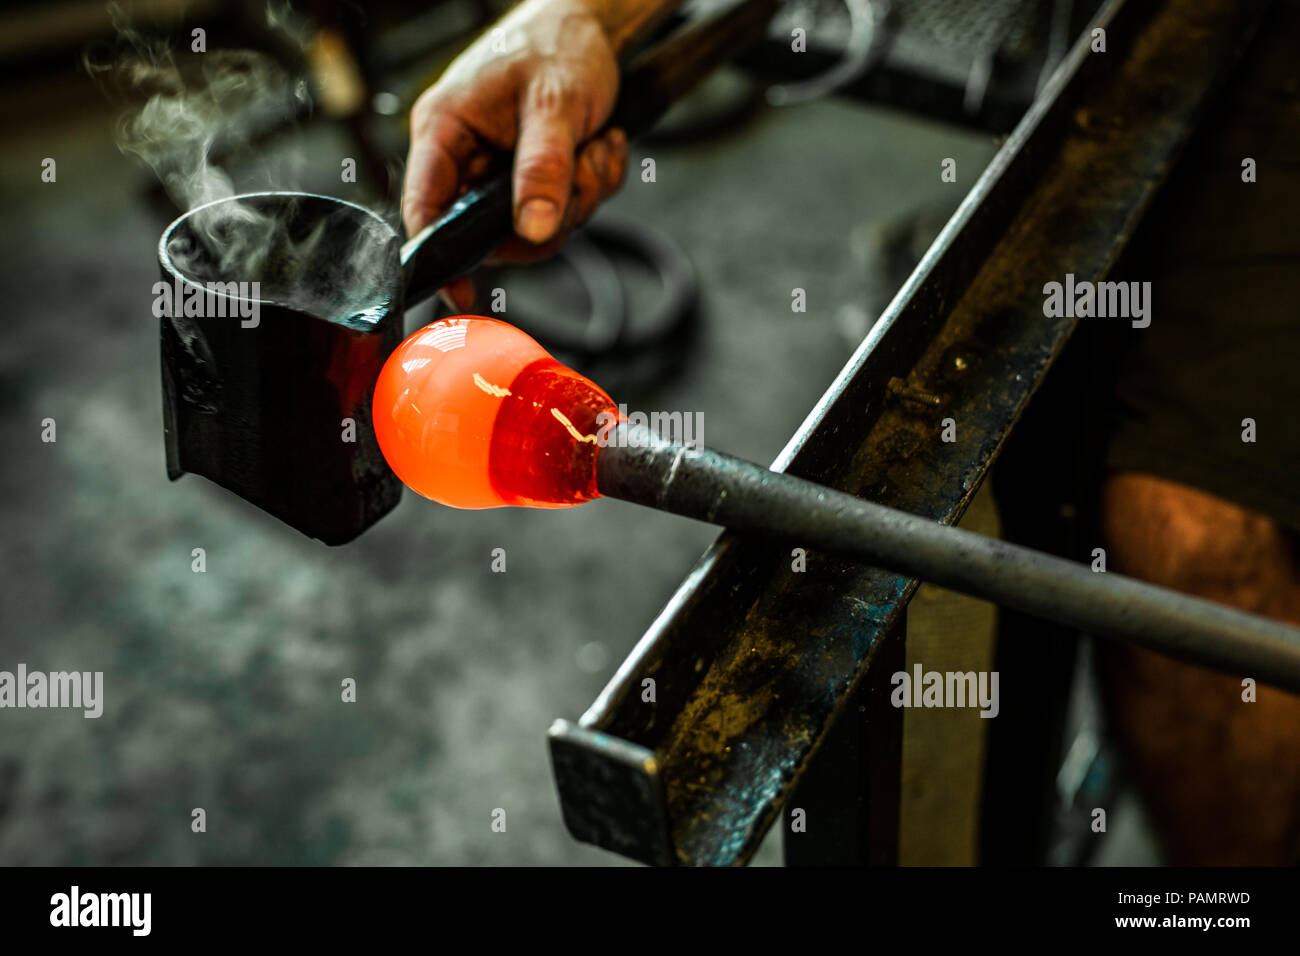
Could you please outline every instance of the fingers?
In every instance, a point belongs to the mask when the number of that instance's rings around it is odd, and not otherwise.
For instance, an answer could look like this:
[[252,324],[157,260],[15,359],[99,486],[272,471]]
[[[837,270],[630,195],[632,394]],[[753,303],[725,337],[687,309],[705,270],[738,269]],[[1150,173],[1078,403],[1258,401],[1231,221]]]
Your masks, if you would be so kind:
[[573,184],[560,225],[549,240],[540,244],[517,238],[506,240],[489,261],[528,261],[551,256],[562,243],[564,234],[586,221],[604,200],[618,190],[626,173],[628,154],[626,134],[620,129],[612,129],[584,145],[576,160]]
[[585,145],[579,155],[575,177],[575,186],[566,219],[566,228],[572,228],[586,221],[601,203],[616,191],[621,184],[626,167],[627,155],[626,137],[621,130],[612,130]]
[[570,93],[565,77],[551,71],[543,71],[536,76],[524,94],[513,175],[514,221],[516,234],[533,243],[542,244],[553,238],[562,225],[573,186],[577,132],[585,119],[571,114],[577,111],[577,98]]
[[[501,245],[488,259],[488,263],[519,262],[546,258],[558,251],[568,231],[584,223],[604,201],[620,187],[626,172],[628,157],[627,137],[622,130],[615,128],[588,142],[579,153],[575,166],[574,183],[560,227],[550,240],[539,245],[514,236]],[[448,307],[457,312],[472,311],[476,293],[469,277],[461,277],[448,284],[439,294]]]
[[472,165],[477,151],[477,140],[472,131],[452,113],[433,100],[422,97],[412,111],[411,128],[411,144],[403,189],[402,216],[408,235],[413,235],[440,215],[459,193],[463,179],[462,172]]

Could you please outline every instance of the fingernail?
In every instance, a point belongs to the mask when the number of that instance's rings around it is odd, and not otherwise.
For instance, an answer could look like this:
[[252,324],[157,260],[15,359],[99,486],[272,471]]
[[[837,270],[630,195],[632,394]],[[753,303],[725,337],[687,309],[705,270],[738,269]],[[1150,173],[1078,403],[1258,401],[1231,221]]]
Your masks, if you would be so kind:
[[558,226],[559,212],[555,204],[548,199],[536,198],[525,203],[519,211],[516,229],[520,236],[534,243],[541,243],[550,238]]
[[461,311],[448,292],[445,288],[438,291],[437,296],[445,306],[454,313]]

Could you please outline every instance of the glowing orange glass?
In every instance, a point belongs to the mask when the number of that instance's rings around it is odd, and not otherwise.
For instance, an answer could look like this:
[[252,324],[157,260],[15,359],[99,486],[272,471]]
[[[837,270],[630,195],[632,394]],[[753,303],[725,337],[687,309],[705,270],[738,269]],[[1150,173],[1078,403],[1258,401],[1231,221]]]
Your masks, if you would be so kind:
[[614,402],[590,380],[557,362],[534,340],[508,323],[482,316],[458,316],[437,321],[407,338],[391,355],[378,376],[373,401],[374,427],[382,453],[399,478],[419,494],[452,507],[473,509],[503,506],[568,507],[599,497],[595,482],[595,459],[602,412],[617,416]]

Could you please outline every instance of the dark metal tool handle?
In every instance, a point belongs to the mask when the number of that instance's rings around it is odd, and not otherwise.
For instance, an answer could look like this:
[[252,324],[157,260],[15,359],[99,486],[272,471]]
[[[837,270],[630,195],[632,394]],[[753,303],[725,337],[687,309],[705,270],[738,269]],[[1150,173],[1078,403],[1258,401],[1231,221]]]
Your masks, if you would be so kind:
[[[678,99],[721,63],[760,37],[779,0],[743,0],[734,7],[686,26],[635,59],[622,76],[618,101],[605,128],[621,127],[630,138],[646,132]],[[512,234],[512,171],[508,168],[483,185],[465,193],[439,220],[431,223],[404,244],[401,253],[405,285],[404,301],[408,307],[426,298],[453,279],[470,271]]]
[[1109,572],[1093,572],[1087,566],[952,527],[706,449],[690,449],[664,442],[645,428],[631,428],[623,422],[597,457],[597,486],[603,494],[740,531],[772,535],[858,559],[1096,635],[1117,639],[1300,692],[1300,629]]

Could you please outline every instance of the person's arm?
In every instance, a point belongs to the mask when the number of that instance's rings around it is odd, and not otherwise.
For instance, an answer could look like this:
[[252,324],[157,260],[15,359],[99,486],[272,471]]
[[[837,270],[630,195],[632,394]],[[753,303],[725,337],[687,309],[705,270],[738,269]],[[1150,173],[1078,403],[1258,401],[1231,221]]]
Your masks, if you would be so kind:
[[[617,97],[620,59],[678,6],[683,0],[524,0],[463,52],[415,103],[411,115],[411,140],[403,196],[403,221],[411,235],[439,216],[458,195],[484,175],[494,154],[514,150],[513,207],[516,237],[498,251],[505,258],[531,258],[552,253],[567,231],[584,220],[621,184],[627,161],[627,142],[622,130],[612,129],[593,139],[610,115]],[[443,291],[457,308],[468,308],[473,299],[469,281],[460,278]]]

